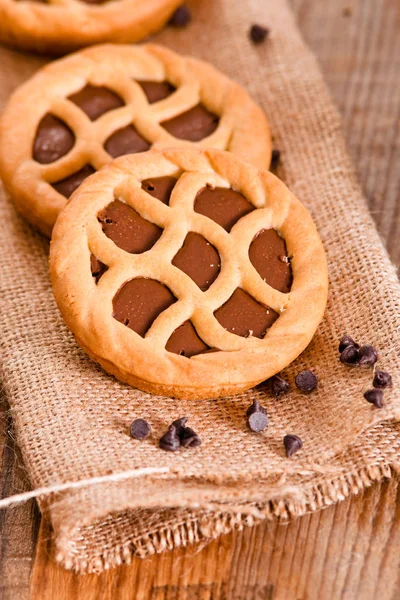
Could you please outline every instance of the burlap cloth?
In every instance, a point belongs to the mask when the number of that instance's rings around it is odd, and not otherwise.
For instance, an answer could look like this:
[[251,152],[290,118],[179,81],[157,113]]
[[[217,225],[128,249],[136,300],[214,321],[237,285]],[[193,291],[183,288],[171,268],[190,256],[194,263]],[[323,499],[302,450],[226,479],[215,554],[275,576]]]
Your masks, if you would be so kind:
[[[133,554],[144,555],[211,537],[262,518],[290,517],[321,508],[363,488],[399,467],[400,427],[394,423],[400,416],[399,359],[400,285],[371,219],[344,146],[339,116],[331,101],[314,58],[304,44],[286,2],[258,0],[205,0],[193,3],[194,22],[187,30],[165,30],[156,41],[209,60],[244,85],[264,108],[271,121],[276,147],[282,151],[281,177],[308,207],[316,222],[328,255],[330,271],[330,293],[327,314],[310,347],[284,374],[292,383],[295,372],[313,367],[320,380],[318,391],[306,397],[294,389],[280,400],[272,398],[261,388],[233,398],[186,402],[151,396],[116,382],[86,357],[65,327],[53,300],[48,275],[48,243],[17,216],[11,204],[1,195],[1,335],[4,384],[16,424],[19,440],[33,486],[46,486],[145,467],[165,468],[165,472],[124,481],[103,483],[42,498],[40,507],[52,518],[58,559],[64,566],[81,571],[97,571],[129,560]],[[350,369],[338,362],[337,341],[344,332],[378,346],[381,366],[393,373],[394,387],[385,394],[385,408],[379,411],[363,400],[362,393],[370,386],[372,370]],[[173,454],[160,451],[157,441],[169,422],[185,414],[203,439],[202,447]],[[255,396],[267,407],[271,423],[262,435],[251,434],[245,426],[244,411]],[[128,438],[127,425],[137,416],[148,418],[153,428],[153,439],[142,444]],[[262,22],[271,27],[271,36],[265,44],[255,48],[247,39],[248,24]],[[282,438],[287,433],[295,433],[304,440],[304,450],[290,460],[284,457]],[[18,78],[26,77],[35,63],[21,56]]]

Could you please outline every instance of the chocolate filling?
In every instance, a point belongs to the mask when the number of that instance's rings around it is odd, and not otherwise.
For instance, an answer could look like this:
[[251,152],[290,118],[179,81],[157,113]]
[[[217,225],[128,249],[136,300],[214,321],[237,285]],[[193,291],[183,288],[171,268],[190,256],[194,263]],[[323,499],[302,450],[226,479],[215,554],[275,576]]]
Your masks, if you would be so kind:
[[33,159],[42,164],[48,164],[57,160],[68,153],[74,145],[75,141],[75,136],[69,127],[62,121],[58,118],[48,113],[41,120],[38,126],[34,143],[33,152]]
[[220,225],[229,232],[239,219],[253,211],[255,208],[243,195],[229,188],[216,187],[214,188],[207,186],[199,191],[195,198],[194,211],[208,217]]
[[179,139],[183,139],[194,142],[202,140],[212,134],[218,126],[219,121],[219,117],[205,108],[202,104],[198,105],[179,115],[160,123],[171,135]]
[[55,183],[51,184],[58,192],[67,198],[69,198],[72,194],[81,184],[86,178],[95,172],[95,171],[91,165],[85,165],[82,169],[66,178]]
[[171,305],[176,302],[176,298],[166,286],[156,280],[144,278],[135,278],[125,282],[118,291],[113,299],[113,317],[143,337],[149,329],[156,318]]
[[211,348],[200,339],[191,321],[186,321],[173,332],[166,345],[166,350],[170,352],[184,356],[188,358],[211,350]]
[[104,146],[106,151],[114,158],[124,155],[147,151],[151,145],[146,139],[141,136],[133,125],[129,125],[118,130],[107,139]]
[[292,283],[292,271],[289,257],[287,255],[287,250],[285,240],[272,228],[267,230],[261,230],[254,238],[249,249],[249,257],[251,262],[259,274],[268,285],[281,292],[286,293],[290,291]]
[[90,84],[88,84],[80,91],[69,96],[68,99],[79,107],[93,121],[109,111],[120,107],[124,105],[123,100],[114,92],[105,87],[94,86]]
[[145,94],[149,103],[152,104],[159,101],[164,99],[171,95],[176,89],[175,87],[171,85],[168,81],[159,82],[155,81],[147,81],[143,80],[137,82],[140,86]]
[[234,334],[244,337],[248,337],[251,335],[258,338],[263,338],[267,330],[276,320],[280,316],[274,310],[261,304],[243,290],[238,287],[226,303],[214,312],[215,317],[224,328]]
[[216,279],[220,271],[220,258],[217,250],[204,237],[197,233],[189,232],[186,237],[182,247],[175,256],[172,263],[190,277],[198,286],[202,291],[206,291]]
[[175,186],[177,182],[177,178],[170,176],[162,176],[164,177],[150,178],[142,181],[142,189],[152,196],[167,205],[169,205],[170,198],[172,191]]
[[140,216],[135,209],[119,200],[115,200],[98,214],[98,219],[106,236],[112,240],[118,247],[132,254],[140,254],[150,249],[155,244],[162,234],[162,229],[153,223],[150,222]]
[[108,270],[109,267],[100,261],[92,254],[91,254],[90,258],[90,262],[91,272],[96,284],[97,284],[100,279],[104,273]]

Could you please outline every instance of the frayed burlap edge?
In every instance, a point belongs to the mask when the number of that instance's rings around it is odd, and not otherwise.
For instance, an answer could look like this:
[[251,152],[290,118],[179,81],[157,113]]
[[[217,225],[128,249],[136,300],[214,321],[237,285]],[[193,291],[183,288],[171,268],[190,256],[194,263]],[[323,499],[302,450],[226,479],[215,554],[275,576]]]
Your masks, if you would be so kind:
[[[89,573],[98,573],[125,564],[130,564],[135,557],[145,558],[152,555],[195,544],[207,544],[224,534],[241,530],[246,526],[255,526],[264,520],[285,522],[328,507],[353,495],[361,493],[378,481],[400,475],[400,463],[395,465],[373,465],[314,486],[304,493],[297,489],[292,490],[296,499],[288,500],[287,495],[258,505],[252,504],[247,506],[260,512],[258,517],[253,514],[246,514],[246,505],[241,507],[243,512],[229,512],[230,506],[226,504],[226,512],[194,513],[191,518],[174,526],[158,527],[146,534],[119,545],[88,560],[80,558],[82,551],[77,549],[75,542],[80,536],[86,539],[86,532],[79,527],[74,530],[68,529],[59,531],[56,540],[55,559],[62,567],[80,574]],[[95,528],[97,524],[91,523],[90,528]]]

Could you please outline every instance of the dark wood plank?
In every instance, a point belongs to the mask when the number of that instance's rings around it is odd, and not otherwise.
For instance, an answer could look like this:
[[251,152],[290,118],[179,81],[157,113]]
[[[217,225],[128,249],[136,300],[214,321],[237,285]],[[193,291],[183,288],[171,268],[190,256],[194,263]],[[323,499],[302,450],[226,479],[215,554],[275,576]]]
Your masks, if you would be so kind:
[[[49,530],[43,525],[34,578],[34,598],[150,598],[154,599],[191,598],[222,598],[251,600],[255,598],[373,598],[392,599],[400,597],[399,561],[394,549],[399,547],[400,528],[398,486],[393,482],[377,486],[362,496],[348,500],[319,514],[305,516],[289,525],[263,524],[256,528],[222,538],[200,552],[194,548],[136,562],[130,567],[123,567],[101,577],[76,578],[48,562]],[[345,134],[373,215],[394,262],[400,265],[400,203],[399,199],[400,145],[399,126],[400,99],[398,89],[400,66],[400,3],[396,0],[348,0],[329,2],[314,0],[291,0],[305,38],[317,55],[328,83],[343,115]],[[27,598],[38,516],[34,504],[30,504],[0,512],[0,596],[1,600]],[[0,495],[5,496],[27,489],[28,484],[11,428],[11,419],[4,400],[0,405]],[[33,56],[25,57],[6,51],[15,58],[10,72],[0,71],[0,107],[8,94],[45,60]],[[48,574],[53,590],[41,579]],[[369,582],[374,581],[374,596]]]

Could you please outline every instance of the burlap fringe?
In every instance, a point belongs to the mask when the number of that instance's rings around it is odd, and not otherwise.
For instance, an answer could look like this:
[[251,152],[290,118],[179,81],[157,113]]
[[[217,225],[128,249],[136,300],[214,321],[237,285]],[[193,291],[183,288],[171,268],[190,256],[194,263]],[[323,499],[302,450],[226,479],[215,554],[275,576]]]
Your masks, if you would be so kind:
[[122,545],[118,545],[94,558],[82,559],[82,550],[71,550],[71,538],[79,536],[79,528],[73,531],[66,531],[61,535],[56,535],[57,545],[55,560],[65,568],[80,574],[89,573],[98,573],[125,564],[130,564],[135,557],[143,558],[179,547],[186,547],[195,543],[205,545],[223,534],[227,534],[234,530],[242,530],[244,526],[255,526],[265,519],[284,522],[327,507],[339,501],[345,500],[348,496],[362,492],[373,484],[385,478],[389,479],[395,474],[400,474],[400,465],[389,465],[385,464],[367,467],[357,472],[349,473],[327,482],[313,487],[299,500],[272,500],[263,505],[257,506],[261,516],[257,518],[251,514],[231,513],[213,513],[208,516],[164,528],[130,541]]

